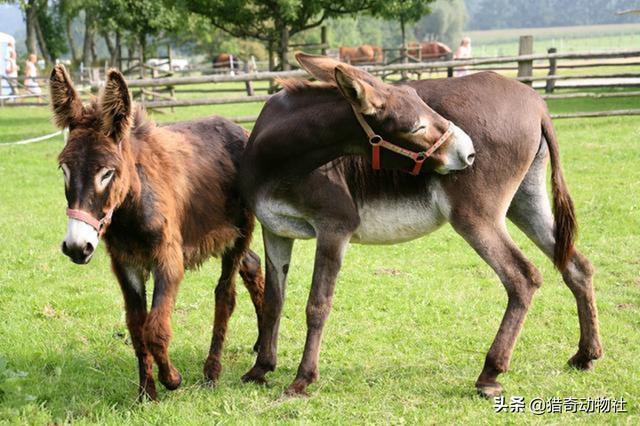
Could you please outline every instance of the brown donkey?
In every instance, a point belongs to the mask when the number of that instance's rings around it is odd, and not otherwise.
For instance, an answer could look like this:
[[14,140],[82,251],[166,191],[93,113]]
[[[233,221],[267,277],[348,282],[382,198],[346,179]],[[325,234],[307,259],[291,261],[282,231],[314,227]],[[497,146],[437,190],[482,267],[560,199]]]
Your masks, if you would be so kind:
[[[266,257],[265,299],[258,356],[254,366],[243,378],[247,381],[264,382],[266,373],[275,369],[278,328],[294,239],[318,239],[312,285],[306,310],[308,331],[302,360],[288,393],[304,394],[308,385],[319,378],[319,353],[323,327],[331,309],[335,283],[348,243],[389,244],[411,240],[428,234],[448,222],[496,272],[508,292],[507,310],[475,386],[483,396],[498,396],[503,390],[496,377],[507,370],[513,349],[535,291],[542,283],[541,273],[524,256],[507,233],[506,216],[519,226],[554,262],[577,300],[581,336],[577,352],[570,360],[570,365],[587,370],[602,354],[590,263],[573,246],[576,225],[573,206],[560,167],[558,146],[544,100],[528,87],[493,73],[481,73],[463,78],[415,82],[407,86],[388,86],[368,74],[325,57],[297,55],[302,67],[326,85],[290,84],[269,100],[256,123],[243,157],[239,176],[244,194],[263,226]],[[412,176],[392,170],[372,170],[376,154],[367,143],[367,135],[376,132],[379,139],[370,138],[372,144],[383,138],[413,150],[419,150],[418,141],[431,146],[447,118],[454,122],[470,136],[476,151],[475,164],[463,170],[455,164],[457,142],[444,144],[425,162],[424,170],[439,171]],[[411,168],[414,160],[385,149],[381,161],[383,168]],[[554,210],[552,214],[545,183],[546,166],[550,157]],[[418,96],[439,114],[414,102]],[[360,122],[359,113],[365,117],[365,123]],[[356,156],[337,158],[348,153]]]
[[[102,236],[110,255],[113,271],[120,284],[125,302],[127,323],[139,365],[140,397],[157,398],[152,372],[153,360],[158,365],[160,382],[169,390],[176,389],[181,383],[181,376],[169,359],[168,348],[172,335],[170,316],[185,268],[194,268],[213,255],[222,257],[222,271],[215,292],[215,316],[210,351],[204,367],[205,378],[212,383],[218,379],[221,369],[220,358],[228,321],[235,305],[235,279],[238,271],[249,291],[259,318],[262,309],[263,279],[258,256],[249,249],[255,218],[240,199],[235,172],[248,137],[243,129],[227,120],[216,117],[159,127],[149,121],[142,109],[132,103],[125,80],[119,72],[112,70],[108,73],[105,87],[100,99],[83,106],[63,66],[56,66],[51,75],[50,90],[56,125],[70,130],[68,141],[58,159],[64,175],[69,220],[67,233],[61,250],[77,264],[88,264]],[[153,272],[154,286],[151,310],[147,311],[145,283]]]

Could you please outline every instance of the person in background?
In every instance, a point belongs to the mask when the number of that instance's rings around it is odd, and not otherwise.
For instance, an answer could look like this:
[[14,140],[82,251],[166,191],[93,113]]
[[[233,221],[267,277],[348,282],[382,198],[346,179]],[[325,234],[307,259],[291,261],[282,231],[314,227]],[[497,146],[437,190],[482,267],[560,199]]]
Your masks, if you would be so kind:
[[18,89],[18,79],[17,81],[19,67],[17,64],[17,59],[16,52],[12,45],[9,45],[8,53],[7,66],[5,72],[6,72],[7,80],[12,91],[12,96],[16,96],[19,94]]
[[[471,41],[470,37],[464,37],[461,42],[454,54],[454,59],[468,59],[472,58]],[[461,67],[455,69],[454,76],[458,77],[461,76],[468,75],[469,73],[468,67]]]
[[42,93],[41,89],[36,79],[37,75],[37,56],[34,54],[30,54],[26,63],[25,72],[25,76],[24,85],[26,89],[29,94],[37,95],[39,100]]

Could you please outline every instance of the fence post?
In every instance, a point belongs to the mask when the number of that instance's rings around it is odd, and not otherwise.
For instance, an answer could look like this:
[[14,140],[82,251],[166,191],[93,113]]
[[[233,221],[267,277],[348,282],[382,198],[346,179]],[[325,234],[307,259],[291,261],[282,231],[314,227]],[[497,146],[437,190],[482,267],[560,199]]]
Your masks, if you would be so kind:
[[[173,70],[173,55],[172,48],[171,44],[167,44],[167,52],[168,62],[169,72],[172,77],[174,75]],[[168,86],[169,93],[172,99],[175,99],[175,87],[173,86]],[[174,108],[172,107],[170,112],[174,112]]]
[[[549,58],[549,69],[548,76],[555,75],[557,71],[557,58]],[[545,93],[553,93],[555,86],[555,80],[550,79],[546,81]],[[548,53],[553,54],[557,52],[556,48],[553,47],[548,49]]]
[[143,47],[141,43],[139,43],[139,59],[138,57],[139,65],[139,76],[140,80],[145,78],[144,57],[144,51]]
[[[247,94],[249,96],[254,96],[255,93],[253,88],[252,81],[248,79],[245,83]],[[249,61],[245,61],[244,70],[244,71],[247,75],[250,72]]]
[[326,56],[327,54],[327,48],[328,44],[327,35],[327,27],[322,25],[321,30],[321,43],[323,46],[321,50],[321,54]]
[[[519,56],[533,54],[533,36],[527,35],[520,37],[519,44]],[[532,77],[533,69],[533,62],[531,59],[526,61],[518,61],[518,77]],[[523,83],[531,86],[532,82],[529,80],[524,80]]]
[[[448,66],[450,67],[447,67],[447,78],[452,78],[454,75],[454,69],[452,66]],[[453,54],[452,52],[448,52],[446,55],[446,61],[452,61],[453,59]]]

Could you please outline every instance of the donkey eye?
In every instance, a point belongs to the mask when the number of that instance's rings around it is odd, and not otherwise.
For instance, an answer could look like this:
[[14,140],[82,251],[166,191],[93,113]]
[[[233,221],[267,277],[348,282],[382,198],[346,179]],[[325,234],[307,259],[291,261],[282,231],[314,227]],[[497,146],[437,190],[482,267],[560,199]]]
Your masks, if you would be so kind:
[[65,187],[66,185],[68,188],[69,182],[70,171],[67,165],[63,163],[64,164],[61,164],[59,168],[62,169],[65,183]]
[[100,172],[96,174],[95,179],[95,187],[98,192],[102,192],[107,186],[113,177],[115,173],[114,169],[103,168]]
[[418,127],[413,130],[412,133],[416,134],[420,132],[425,130],[426,128],[426,126],[424,125],[422,125]]
[[107,170],[102,176],[101,181],[104,183],[112,178],[114,174],[114,170]]

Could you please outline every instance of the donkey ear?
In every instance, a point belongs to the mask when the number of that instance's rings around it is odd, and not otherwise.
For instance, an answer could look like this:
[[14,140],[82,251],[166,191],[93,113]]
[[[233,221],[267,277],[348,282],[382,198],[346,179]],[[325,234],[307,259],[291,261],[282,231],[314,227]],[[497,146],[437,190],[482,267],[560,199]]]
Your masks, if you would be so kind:
[[75,121],[79,120],[82,115],[83,109],[82,103],[74,87],[71,79],[64,66],[61,64],[55,66],[51,73],[49,82],[51,103],[53,111],[55,124],[61,129],[67,128]]
[[108,71],[104,90],[102,94],[101,106],[102,110],[102,131],[108,136],[112,137],[118,142],[127,135],[131,127],[132,119],[132,103],[130,94],[125,80],[122,74],[114,68]]
[[312,76],[318,80],[331,83],[335,83],[334,68],[342,63],[326,56],[308,54],[300,52],[295,53],[296,59],[303,69],[307,71]]
[[361,79],[359,75],[352,73],[350,69],[340,65],[334,69],[335,80],[340,91],[345,98],[356,107],[359,112],[366,115],[373,115],[384,107],[384,94],[380,89],[373,86],[367,82]]

